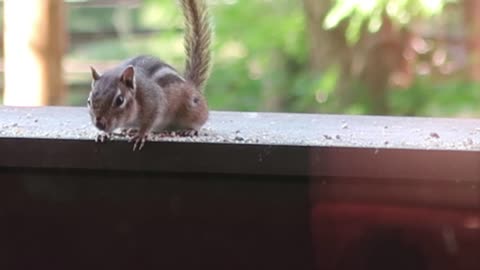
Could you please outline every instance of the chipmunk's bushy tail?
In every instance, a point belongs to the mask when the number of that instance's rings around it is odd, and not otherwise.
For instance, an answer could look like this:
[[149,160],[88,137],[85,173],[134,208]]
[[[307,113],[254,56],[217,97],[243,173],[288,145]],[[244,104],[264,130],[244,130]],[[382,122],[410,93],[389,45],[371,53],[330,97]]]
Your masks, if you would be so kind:
[[185,76],[187,80],[192,82],[200,91],[203,91],[204,86],[210,75],[211,61],[211,48],[212,30],[210,24],[207,3],[206,5],[206,0],[180,0],[185,18],[185,48],[187,57],[185,71]]

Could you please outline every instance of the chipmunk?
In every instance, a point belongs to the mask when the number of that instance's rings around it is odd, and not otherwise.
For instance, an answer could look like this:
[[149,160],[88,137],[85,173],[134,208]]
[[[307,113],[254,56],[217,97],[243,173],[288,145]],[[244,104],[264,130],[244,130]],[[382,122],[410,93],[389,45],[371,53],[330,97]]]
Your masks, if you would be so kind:
[[91,89],[87,102],[92,122],[100,131],[95,140],[102,142],[110,138],[114,130],[121,129],[127,132],[130,138],[129,142],[134,142],[133,151],[142,149],[150,133],[174,129],[181,129],[181,134],[189,136],[197,135],[199,130],[207,120],[209,115],[207,102],[203,94],[203,89],[209,77],[211,65],[211,54],[210,47],[212,32],[209,22],[206,0],[179,0],[185,19],[185,32],[184,37],[186,56],[185,72],[183,76],[174,68],[156,57],[145,55],[138,56],[124,61],[117,66],[100,74],[91,66],[91,74],[92,78]]

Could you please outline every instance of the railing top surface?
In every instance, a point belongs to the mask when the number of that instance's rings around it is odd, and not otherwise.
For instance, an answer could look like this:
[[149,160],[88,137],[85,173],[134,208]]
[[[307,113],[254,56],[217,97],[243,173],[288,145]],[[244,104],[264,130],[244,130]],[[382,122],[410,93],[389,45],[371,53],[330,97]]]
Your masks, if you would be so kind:
[[122,138],[101,145],[93,141],[97,132],[90,122],[86,108],[58,107],[21,108],[0,106],[0,168],[69,169],[171,173],[211,173],[247,175],[326,176],[331,177],[391,179],[445,180],[455,183],[465,181],[480,181],[480,119],[449,119],[406,117],[385,117],[243,112],[212,112],[210,119],[198,137],[170,138],[157,138],[147,143],[142,151],[132,152],[132,146]]
[[[214,143],[253,144],[299,146],[378,148],[441,150],[480,150],[480,119],[459,119],[403,117],[368,116],[301,114],[243,112],[211,112],[210,119],[203,129],[200,136],[193,138],[154,138],[155,141],[201,142]],[[90,122],[87,109],[78,107],[10,107],[2,106],[0,110],[0,137],[17,138],[33,138],[92,140],[97,132]]]

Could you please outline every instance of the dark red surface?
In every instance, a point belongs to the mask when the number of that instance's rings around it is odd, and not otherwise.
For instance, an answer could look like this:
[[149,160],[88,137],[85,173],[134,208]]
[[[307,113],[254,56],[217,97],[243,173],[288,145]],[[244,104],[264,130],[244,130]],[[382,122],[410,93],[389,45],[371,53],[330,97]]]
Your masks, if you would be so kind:
[[[384,195],[367,203],[360,194],[365,187],[376,189],[368,179],[360,181],[346,181],[359,186],[356,193],[346,193],[350,199],[343,198],[335,186],[342,180],[328,180],[329,185],[317,185],[318,181],[309,182],[306,178],[273,176],[268,178],[256,176],[247,177],[219,175],[169,175],[105,172],[42,170],[27,171],[13,170],[0,170],[0,269],[165,269],[306,269],[329,270],[422,269],[431,270],[456,269],[461,270],[480,269],[480,213],[475,207],[464,208],[406,203],[398,200],[399,195],[389,202]],[[445,191],[446,186],[432,185],[430,192]]]
[[0,269],[60,269],[222,269],[313,269],[309,221],[307,181],[277,177],[265,182],[258,177],[242,177],[215,175],[169,175],[104,172],[44,170],[26,171],[0,171]]
[[319,202],[312,207],[312,239],[314,243],[314,251],[317,269],[327,270],[354,269],[411,269],[435,269],[439,270],[454,269],[460,270],[479,269],[480,265],[480,212],[476,210],[446,209],[440,209],[420,207],[404,207],[375,204],[355,203],[325,203]]

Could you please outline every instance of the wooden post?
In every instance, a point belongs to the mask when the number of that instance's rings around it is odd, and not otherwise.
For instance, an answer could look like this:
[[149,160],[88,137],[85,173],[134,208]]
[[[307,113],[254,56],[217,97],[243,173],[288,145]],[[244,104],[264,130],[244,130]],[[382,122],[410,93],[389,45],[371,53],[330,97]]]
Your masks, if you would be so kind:
[[470,61],[469,66],[470,79],[474,81],[480,81],[480,41],[479,37],[480,31],[480,2],[473,0],[463,0],[464,10],[464,14],[467,37],[466,38],[466,45],[469,51],[469,57]]
[[30,106],[62,104],[65,91],[62,70],[62,59],[65,43],[65,22],[64,18],[65,8],[64,0],[4,0],[4,12],[5,70],[5,86],[4,101],[5,105]]

